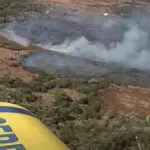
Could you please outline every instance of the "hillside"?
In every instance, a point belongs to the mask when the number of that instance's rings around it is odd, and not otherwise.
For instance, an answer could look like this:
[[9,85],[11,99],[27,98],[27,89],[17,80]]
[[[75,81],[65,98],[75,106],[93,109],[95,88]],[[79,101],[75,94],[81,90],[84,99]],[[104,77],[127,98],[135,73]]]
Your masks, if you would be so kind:
[[[1,33],[0,40],[0,100],[21,105],[29,109],[50,129],[72,150],[149,150],[150,146],[149,142],[150,138],[150,124],[149,119],[150,109],[150,85],[149,74],[142,73],[135,70],[131,70],[125,74],[123,71],[119,74],[111,73],[110,74],[96,77],[81,77],[71,76],[67,77],[60,74],[51,74],[39,73],[35,74],[25,71],[20,62],[20,56],[40,51],[44,52],[45,50],[33,43],[26,46],[19,44],[19,40],[14,42],[14,39],[8,39],[8,37]],[[3,30],[3,25],[10,22],[15,18],[19,20],[21,15],[23,21],[28,16],[33,15],[42,16],[45,9],[44,4],[49,4],[49,0],[37,0],[36,4],[30,1],[27,3],[23,1],[20,4],[20,0],[15,0],[15,4],[12,8],[10,0],[6,7],[3,7],[7,0],[0,2],[0,7],[6,8],[0,10],[1,26],[1,30]],[[101,6],[106,6],[103,12],[109,8],[112,3],[100,1],[80,1],[62,0],[63,6],[66,10],[70,7],[75,7],[81,10],[80,6],[87,9],[89,6],[93,9],[97,11],[94,5]],[[21,11],[18,9],[21,5],[25,9]],[[53,1],[59,4],[59,0]],[[141,3],[140,6],[144,7]]]

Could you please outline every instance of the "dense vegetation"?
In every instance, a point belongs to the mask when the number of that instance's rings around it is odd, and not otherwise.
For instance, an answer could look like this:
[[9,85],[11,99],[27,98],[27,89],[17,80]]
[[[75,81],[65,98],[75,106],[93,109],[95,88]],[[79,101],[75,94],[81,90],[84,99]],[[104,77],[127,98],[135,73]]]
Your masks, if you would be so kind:
[[[48,127],[63,141],[73,150],[115,150],[138,150],[138,143],[140,143],[142,149],[146,150],[150,149],[150,143],[149,145],[150,135],[150,128],[147,123],[145,118],[141,117],[121,114],[113,114],[104,113],[101,107],[101,100],[99,90],[107,87],[111,84],[116,82],[109,78],[90,79],[72,78],[64,78],[57,76],[40,75],[41,76],[33,80],[29,83],[23,83],[20,79],[14,78],[8,80],[8,77],[2,78],[0,80],[0,99],[13,103],[19,104],[29,109]],[[77,100],[73,99],[64,92],[64,89],[71,89],[79,92],[85,95]],[[47,98],[41,97],[42,93],[48,94]],[[126,82],[126,86],[130,80]],[[123,85],[124,83],[118,83]],[[138,139],[135,139],[137,135]]]
[[37,12],[39,8],[39,6],[38,6],[34,4],[33,4],[31,0],[0,0],[0,23],[6,22],[10,20],[13,17],[17,17],[17,16],[25,14],[26,12],[30,13]]
[[123,17],[130,17],[130,16],[132,13],[132,8],[133,7],[129,6],[124,7],[126,6],[121,6],[117,7],[112,7],[112,9],[113,13],[119,15]]

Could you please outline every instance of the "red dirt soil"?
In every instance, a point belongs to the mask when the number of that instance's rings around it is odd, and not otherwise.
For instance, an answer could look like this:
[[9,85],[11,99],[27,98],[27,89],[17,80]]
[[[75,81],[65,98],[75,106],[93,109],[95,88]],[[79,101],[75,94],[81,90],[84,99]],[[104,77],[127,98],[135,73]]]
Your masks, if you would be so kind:
[[131,87],[133,86],[125,87],[114,86],[103,90],[100,92],[102,96],[101,102],[103,105],[104,110],[114,112],[121,112],[126,113],[141,114],[146,115],[150,114],[150,88],[149,88]]
[[20,45],[15,43],[15,42],[7,40],[6,38],[0,35],[0,77],[6,76],[7,75],[12,77],[16,77],[28,82],[29,81],[34,77],[39,76],[25,71],[24,71],[20,65],[19,64],[19,57],[22,55],[27,54],[31,52],[36,50],[37,49],[33,50],[33,48],[31,47],[24,47]]
[[92,10],[94,11],[103,12],[107,11],[107,12],[111,10],[109,10],[110,6],[111,6],[115,4],[116,4],[116,0],[110,0],[107,2],[106,2],[103,0],[33,0],[36,2],[42,4],[53,4],[54,6],[56,5],[60,5],[65,7],[66,8],[78,9],[83,10],[81,9],[85,10],[89,10],[89,8],[91,12]]
[[150,4],[149,0],[145,1],[141,0],[138,0],[134,1],[134,4],[132,3],[133,1],[131,0],[33,0],[37,3],[46,5],[49,4],[53,4],[54,6],[56,5],[60,5],[66,8],[70,8],[74,9],[83,10],[91,11],[103,13],[106,12],[112,15],[113,15],[111,8],[115,6],[119,7],[126,6],[131,6],[135,8],[143,9],[149,11],[150,11]]

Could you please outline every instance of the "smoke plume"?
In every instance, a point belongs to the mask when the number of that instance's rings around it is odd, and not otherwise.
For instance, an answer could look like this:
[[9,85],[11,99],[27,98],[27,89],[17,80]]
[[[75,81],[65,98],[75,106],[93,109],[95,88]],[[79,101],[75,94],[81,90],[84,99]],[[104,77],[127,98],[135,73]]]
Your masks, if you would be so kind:
[[77,14],[73,16],[68,16],[67,20],[59,20],[44,18],[27,18],[26,20],[19,22],[16,21],[9,24],[8,25],[5,30],[13,39],[21,44],[26,45],[30,42],[36,43],[39,46],[46,49],[65,53],[69,55],[76,56],[81,58],[85,58],[94,61],[99,61],[107,63],[114,63],[119,64],[125,66],[129,68],[134,68],[142,70],[150,70],[150,36],[150,29],[148,26],[150,19],[149,15],[145,19],[142,15],[127,19],[121,19],[109,18],[101,16],[95,15],[81,15]]
[[27,39],[18,35],[12,30],[11,29],[9,30],[10,29],[5,29],[4,32],[7,33],[3,35],[10,40],[11,40],[17,43],[22,45],[23,46],[28,46],[30,43],[31,42]]
[[106,47],[103,43],[99,42],[92,42],[88,41],[85,37],[81,37],[74,41],[67,40],[63,43],[59,45],[54,45],[53,47],[51,43],[50,43],[46,45],[41,45],[41,47],[52,50],[65,52],[71,55],[76,56],[83,58],[87,58],[92,60],[95,61],[102,61],[110,63],[113,62],[118,63],[129,66],[130,67],[145,70],[150,69],[149,62],[150,64],[150,52],[147,46],[148,40],[148,34],[144,31],[140,29],[137,25],[133,25],[126,33],[125,31],[124,37],[122,42],[111,43],[109,48]]

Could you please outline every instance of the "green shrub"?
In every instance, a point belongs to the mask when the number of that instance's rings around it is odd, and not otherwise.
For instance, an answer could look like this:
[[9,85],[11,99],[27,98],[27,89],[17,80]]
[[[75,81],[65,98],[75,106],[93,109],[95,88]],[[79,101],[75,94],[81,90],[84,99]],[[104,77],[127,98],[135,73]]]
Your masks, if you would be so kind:
[[132,11],[132,7],[115,7],[117,8],[113,8],[113,12],[118,15],[120,15],[124,17],[126,17],[130,16],[130,15]]
[[15,88],[16,87],[26,87],[26,85],[21,79],[14,77],[4,76],[6,77],[0,78],[0,84],[3,84],[9,87]]
[[25,11],[33,10],[32,9],[32,8],[31,4],[29,0],[0,0],[0,17],[5,17],[10,16],[17,15]]
[[72,87],[72,81],[68,79],[65,79],[61,78],[56,80],[57,84],[57,87],[60,88],[68,88]]
[[72,102],[72,99],[68,96],[67,96],[63,90],[59,89],[55,90],[55,93],[54,93],[56,101],[55,103],[61,105],[62,103],[66,103],[64,104],[67,105],[67,106],[71,104],[68,103]]
[[[135,150],[138,149],[136,140],[134,136],[139,136],[139,142],[142,149],[146,150],[150,150],[150,143],[149,145],[150,137],[150,130],[144,117],[135,117],[128,115],[119,115],[116,113],[112,115],[106,114],[101,107],[100,99],[99,90],[100,89],[106,88],[113,83],[125,84],[125,85],[136,82],[137,79],[130,78],[129,76],[122,76],[118,75],[116,78],[107,76],[108,77],[102,77],[98,79],[98,82],[95,80],[89,82],[89,79],[72,78],[62,78],[58,76],[49,76],[44,74],[27,84],[23,82],[19,79],[6,77],[0,79],[0,99],[7,102],[16,103],[23,106],[32,111],[35,116],[42,121],[49,128],[65,143],[73,150],[129,150],[132,146]],[[86,95],[83,99],[79,100],[73,100],[65,93],[63,89],[59,88],[65,88],[66,87],[76,89]],[[48,89],[53,89],[54,93],[55,101],[50,102],[38,100],[41,97],[33,95],[33,92],[47,92]],[[136,127],[133,131],[132,127]],[[59,89],[56,89],[57,86]]]

